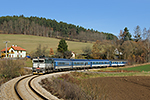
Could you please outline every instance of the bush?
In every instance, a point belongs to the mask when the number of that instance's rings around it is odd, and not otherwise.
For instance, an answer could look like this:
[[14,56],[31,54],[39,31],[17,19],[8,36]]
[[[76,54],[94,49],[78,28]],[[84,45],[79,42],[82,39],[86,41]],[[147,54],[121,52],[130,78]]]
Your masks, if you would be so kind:
[[50,82],[47,78],[43,80],[42,80],[40,84],[48,91],[51,92],[51,93],[59,98],[63,98],[65,100],[88,100],[89,98],[81,88],[75,84],[65,81],[67,80],[62,80],[57,78],[53,78]]
[[109,97],[108,96],[109,91],[104,88],[107,87],[105,84],[99,84],[102,80],[98,78],[82,78],[90,75],[90,74],[85,75],[81,73],[72,73],[70,74],[64,74],[57,78],[49,79],[50,78],[43,79],[40,83],[47,91],[51,92],[51,93],[59,98],[63,98],[65,100],[105,100]]
[[10,59],[4,59],[0,61],[0,71],[1,77],[9,79],[11,79],[21,75],[24,75],[25,72],[23,67],[25,66],[25,61],[23,60],[16,59],[18,60],[14,59],[16,60]]

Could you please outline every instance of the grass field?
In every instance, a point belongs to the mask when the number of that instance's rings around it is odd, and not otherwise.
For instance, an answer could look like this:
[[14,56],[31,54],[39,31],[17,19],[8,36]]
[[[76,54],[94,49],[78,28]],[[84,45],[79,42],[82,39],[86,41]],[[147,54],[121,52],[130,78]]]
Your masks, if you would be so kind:
[[125,67],[127,66],[123,67],[113,67],[101,69],[98,71],[114,71],[118,70],[131,71],[136,71],[140,72],[144,71],[149,72],[150,70],[150,64],[145,64],[147,65],[139,65],[135,67]]
[[[6,34],[0,34],[0,49],[1,51],[4,47],[5,49],[5,43],[3,42],[8,41],[10,41],[7,46],[10,47],[12,45],[17,45],[27,50],[27,53],[29,53],[35,50],[36,50],[36,49],[40,43],[43,46],[48,46],[48,49],[47,50],[49,51],[51,47],[54,51],[55,52],[56,52],[60,39],[51,38],[45,37],[36,36],[28,35],[22,35]],[[76,53],[82,53],[82,48],[88,46],[92,48],[92,45],[94,44],[90,43],[75,42],[71,41],[66,41],[68,45],[68,48],[70,51],[74,51]]]
[[143,65],[135,67],[127,68],[123,68],[123,70],[134,71],[141,71],[139,72],[144,71],[150,71],[150,64],[146,65]]

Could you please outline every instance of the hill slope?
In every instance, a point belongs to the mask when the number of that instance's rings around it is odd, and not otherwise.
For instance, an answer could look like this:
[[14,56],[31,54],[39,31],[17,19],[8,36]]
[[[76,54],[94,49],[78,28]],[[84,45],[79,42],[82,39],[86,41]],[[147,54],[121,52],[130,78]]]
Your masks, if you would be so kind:
[[[7,47],[10,47],[12,45],[17,45],[27,50],[27,53],[34,52],[32,51],[36,50],[37,46],[40,44],[41,44],[43,48],[43,46],[48,46],[48,49],[47,50],[49,51],[51,47],[54,51],[55,52],[56,52],[60,39],[51,38],[38,36],[26,35],[20,35],[4,34],[0,34],[0,49],[1,51],[4,47],[5,49],[5,41],[10,41],[7,45]],[[71,41],[66,41],[68,45],[68,49],[71,51],[73,51],[77,53],[81,53],[82,52],[82,48],[87,46],[92,47],[93,44],[91,43],[74,42]]]

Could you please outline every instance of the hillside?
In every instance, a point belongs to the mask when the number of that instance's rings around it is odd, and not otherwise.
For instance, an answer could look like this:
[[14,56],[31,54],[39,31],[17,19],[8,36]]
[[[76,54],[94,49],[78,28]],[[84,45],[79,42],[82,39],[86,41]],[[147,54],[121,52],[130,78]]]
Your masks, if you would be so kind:
[[[1,51],[4,47],[5,49],[5,41],[10,41],[7,46],[9,47],[9,46],[13,45],[17,45],[27,50],[27,53],[34,52],[32,51],[36,50],[37,47],[40,43],[43,46],[48,46],[48,49],[46,50],[50,50],[51,47],[54,51],[55,52],[56,52],[60,39],[51,38],[47,37],[36,36],[28,35],[20,35],[4,34],[0,34],[0,49]],[[74,42],[72,42],[74,41],[66,41],[68,45],[68,49],[77,53],[81,53],[82,52],[82,48],[87,46],[92,47],[93,44],[91,43]]]
[[29,17],[25,17],[22,15],[20,16],[6,16],[0,17],[0,34],[18,34],[31,35],[47,37],[60,38],[67,38],[71,40],[75,40],[74,39],[85,42],[87,41],[91,41],[94,42],[97,40],[117,40],[117,37],[114,35],[110,33],[100,32],[96,30],[91,29],[87,29],[81,26],[77,25],[70,24],[63,22],[62,21],[58,22],[55,20],[48,19],[44,18],[34,17],[33,16]]

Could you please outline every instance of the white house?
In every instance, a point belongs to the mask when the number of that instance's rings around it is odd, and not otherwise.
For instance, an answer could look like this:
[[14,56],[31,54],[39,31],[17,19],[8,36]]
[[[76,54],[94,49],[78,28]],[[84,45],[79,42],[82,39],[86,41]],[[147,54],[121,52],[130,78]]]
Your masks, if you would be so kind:
[[[24,49],[16,45],[12,45],[12,46],[7,48],[7,57],[13,58],[17,57],[22,58],[26,57],[26,49]],[[1,57],[5,57],[6,55],[6,48],[5,48],[1,50]]]
[[72,50],[72,55],[71,59],[75,59],[75,54]]

